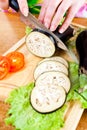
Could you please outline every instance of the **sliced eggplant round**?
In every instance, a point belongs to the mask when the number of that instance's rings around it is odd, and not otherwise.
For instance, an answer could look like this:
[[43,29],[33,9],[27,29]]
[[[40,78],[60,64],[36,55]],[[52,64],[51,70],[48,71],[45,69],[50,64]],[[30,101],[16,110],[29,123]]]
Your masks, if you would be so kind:
[[39,112],[44,113],[52,112],[53,111],[59,108],[64,104],[66,97],[66,93],[64,89],[63,88],[56,85],[52,85],[52,84],[44,86],[43,83],[41,86],[37,87],[38,86],[34,87],[33,91],[32,89],[31,98],[31,103],[34,109]]
[[65,73],[67,76],[68,74],[68,70],[63,64],[56,61],[52,61],[48,60],[50,61],[45,61],[37,66],[34,72],[34,79],[36,80],[39,76],[40,75],[45,72],[50,71],[57,71]]
[[56,47],[56,42],[52,35],[45,31],[46,30],[43,30],[36,28],[32,30],[35,31],[36,31],[46,35],[46,36],[50,38],[55,45]]
[[57,61],[61,63],[67,67],[68,69],[68,62],[63,58],[59,56],[55,56],[47,58],[46,58],[40,61],[39,64],[44,62],[45,61],[53,60],[51,61]]
[[34,31],[30,33],[26,38],[26,44],[31,53],[32,53],[37,56],[42,57],[48,57],[52,56],[55,52],[55,42],[54,44],[53,39],[52,41],[49,37],[42,33],[37,31]]
[[36,86],[41,86],[41,85],[45,86],[46,85],[47,86],[52,85],[56,85],[64,88],[67,93],[69,92],[71,84],[70,85],[70,80],[64,73],[53,71],[49,71],[51,72],[45,72],[38,77],[35,83]]

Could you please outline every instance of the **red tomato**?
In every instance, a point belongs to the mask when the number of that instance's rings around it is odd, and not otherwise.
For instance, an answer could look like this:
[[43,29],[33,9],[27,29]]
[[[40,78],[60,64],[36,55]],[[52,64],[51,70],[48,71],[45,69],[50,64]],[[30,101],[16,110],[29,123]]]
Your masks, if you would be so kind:
[[15,52],[11,52],[6,55],[6,56],[10,61],[10,71],[8,72],[15,72],[21,69],[24,65],[24,55],[20,52],[13,51]]
[[8,59],[4,56],[0,56],[0,80],[4,78],[8,73],[10,69],[10,64]]

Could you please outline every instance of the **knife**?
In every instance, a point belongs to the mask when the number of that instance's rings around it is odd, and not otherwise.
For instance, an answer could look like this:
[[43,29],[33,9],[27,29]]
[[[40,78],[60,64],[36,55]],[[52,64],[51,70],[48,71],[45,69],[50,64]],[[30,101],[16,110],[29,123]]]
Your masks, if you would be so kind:
[[14,10],[18,12],[19,11],[23,22],[28,25],[30,25],[30,24],[39,29],[42,29],[50,34],[56,41],[57,46],[63,50],[68,51],[68,49],[66,45],[59,39],[61,38],[58,38],[55,34],[45,27],[42,23],[38,21],[38,19],[29,12],[27,17],[23,15],[19,9],[19,6],[17,0],[9,0],[9,6],[13,8]]

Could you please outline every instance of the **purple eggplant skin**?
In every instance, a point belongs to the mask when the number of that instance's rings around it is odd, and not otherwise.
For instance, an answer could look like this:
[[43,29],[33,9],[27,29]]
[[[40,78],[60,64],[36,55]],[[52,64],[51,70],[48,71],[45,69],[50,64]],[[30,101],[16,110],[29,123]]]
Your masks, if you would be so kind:
[[64,33],[59,33],[58,31],[60,27],[59,25],[58,27],[53,33],[61,39],[64,43],[72,37],[74,36],[74,28],[73,28],[70,26],[68,27]]
[[77,37],[76,40],[76,49],[78,53],[79,57],[79,62],[80,72],[83,73],[87,74],[87,30],[82,31]]

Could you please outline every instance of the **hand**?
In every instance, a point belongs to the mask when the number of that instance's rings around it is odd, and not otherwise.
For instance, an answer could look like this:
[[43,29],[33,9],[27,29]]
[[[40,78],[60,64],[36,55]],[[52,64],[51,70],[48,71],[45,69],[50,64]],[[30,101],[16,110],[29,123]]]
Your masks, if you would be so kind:
[[[27,0],[17,0],[19,5],[19,7],[22,13],[26,16],[28,15],[28,11],[30,11],[28,9]],[[9,7],[9,0],[0,0],[0,8],[4,9],[8,9]]]
[[84,2],[85,4],[85,0],[44,0],[43,4],[42,5],[41,11],[39,16],[39,20],[48,28],[52,31],[55,31],[64,15],[67,10],[67,14],[63,23],[60,29],[59,30],[60,33],[62,33],[67,29],[75,15],[82,5]]
[[23,14],[24,16],[28,16],[28,11],[29,11],[27,3],[27,0],[17,0],[19,5],[20,10]]
[[8,0],[0,0],[0,8],[3,9],[7,9],[9,7],[9,3]]

